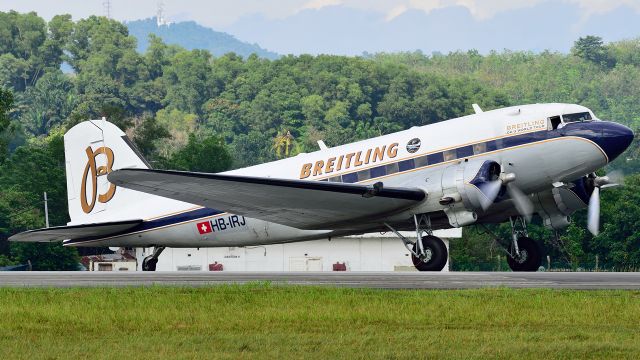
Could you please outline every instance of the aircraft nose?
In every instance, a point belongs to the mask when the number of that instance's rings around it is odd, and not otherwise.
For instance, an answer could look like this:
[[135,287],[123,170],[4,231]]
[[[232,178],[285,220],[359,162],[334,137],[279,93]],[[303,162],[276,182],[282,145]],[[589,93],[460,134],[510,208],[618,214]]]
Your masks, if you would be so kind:
[[634,138],[634,134],[632,130],[625,126],[614,122],[604,121],[591,121],[587,122],[578,122],[570,123],[563,127],[560,131],[563,136],[576,136],[585,138],[592,141],[597,144],[608,157],[608,161],[612,161],[629,147]]
[[630,145],[634,138],[634,134],[631,129],[623,125],[613,122],[601,122],[602,126],[602,130],[599,143],[607,155],[610,161],[611,161],[624,152]]

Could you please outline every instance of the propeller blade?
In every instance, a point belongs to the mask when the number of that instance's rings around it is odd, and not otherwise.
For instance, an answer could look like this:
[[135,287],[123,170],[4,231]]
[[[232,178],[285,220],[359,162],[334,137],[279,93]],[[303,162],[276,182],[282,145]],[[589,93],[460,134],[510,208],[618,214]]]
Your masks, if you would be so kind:
[[620,170],[615,170],[613,171],[612,171],[606,175],[609,180],[609,184],[614,185],[624,185],[624,173]]
[[612,184],[608,184],[601,186],[602,189],[609,188],[613,187],[622,186],[622,184],[616,183],[610,183]]
[[596,237],[599,233],[600,211],[600,191],[599,187],[595,187],[592,193],[589,201],[588,214],[588,222],[587,227],[590,232]]
[[534,207],[531,201],[527,195],[526,195],[512,183],[507,184],[507,189],[511,198],[513,201],[516,208],[520,214],[525,217],[527,221],[530,221],[533,211]]
[[480,203],[483,209],[483,210],[487,210],[493,203],[498,195],[502,186],[502,181],[498,180],[494,180],[496,181],[492,181],[482,184],[482,191],[486,197],[480,197]]

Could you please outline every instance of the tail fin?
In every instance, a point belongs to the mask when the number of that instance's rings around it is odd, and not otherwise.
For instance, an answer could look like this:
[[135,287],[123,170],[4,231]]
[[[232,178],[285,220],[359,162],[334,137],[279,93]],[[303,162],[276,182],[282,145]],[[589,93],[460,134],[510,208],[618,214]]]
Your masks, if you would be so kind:
[[76,125],[67,132],[64,137],[68,201],[69,213],[71,220],[70,224],[82,224],[134,219],[138,219],[145,214],[139,213],[139,204],[156,196],[117,187],[107,181],[107,174],[114,170],[125,168],[150,168],[148,163],[137,150],[123,131],[103,118],[102,120],[94,120],[86,121]]

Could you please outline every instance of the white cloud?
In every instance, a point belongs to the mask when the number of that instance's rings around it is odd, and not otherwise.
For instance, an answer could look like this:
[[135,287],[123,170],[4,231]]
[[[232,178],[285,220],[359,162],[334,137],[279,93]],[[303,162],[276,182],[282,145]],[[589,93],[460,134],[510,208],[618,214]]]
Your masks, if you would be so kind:
[[612,11],[621,6],[627,6],[635,10],[635,11],[640,12],[640,1],[636,0],[568,0],[568,2],[575,4],[582,9],[587,16],[606,13]]
[[[355,8],[377,11],[385,14],[385,19],[390,20],[411,9],[419,10],[429,13],[435,10],[456,6],[467,8],[474,18],[481,20],[487,20],[500,13],[512,10],[534,7],[534,6],[550,2],[550,0],[392,0],[388,1],[354,0],[343,0],[342,5]],[[621,6],[626,5],[640,12],[640,0],[559,0],[564,2],[573,4],[579,7],[587,18],[592,15],[605,13],[616,9]]]
[[428,13],[434,10],[455,6],[465,7],[477,20],[486,20],[501,12],[523,8],[532,7],[546,0],[410,0],[409,3],[411,8],[422,10]]
[[308,9],[318,10],[329,6],[334,6],[343,4],[343,0],[313,0],[304,4],[301,8],[301,10]]
[[401,15],[409,9],[406,5],[402,4],[403,5],[399,5],[392,9],[387,13],[385,17],[385,21],[390,21],[397,17]]

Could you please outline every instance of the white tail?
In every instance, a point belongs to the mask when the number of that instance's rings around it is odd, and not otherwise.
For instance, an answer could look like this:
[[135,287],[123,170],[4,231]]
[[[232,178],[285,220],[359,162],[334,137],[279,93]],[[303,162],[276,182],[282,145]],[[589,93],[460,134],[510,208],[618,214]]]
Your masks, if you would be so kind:
[[[107,180],[107,174],[114,170],[125,168],[150,168],[148,164],[128,138],[125,133],[113,124],[104,119],[86,121],[79,124],[70,129],[64,136],[69,213],[71,220],[70,224],[82,224],[135,219],[159,215],[164,211],[168,212],[176,208],[177,202],[167,199],[122,188],[118,188]],[[154,204],[149,204],[152,199]]]

